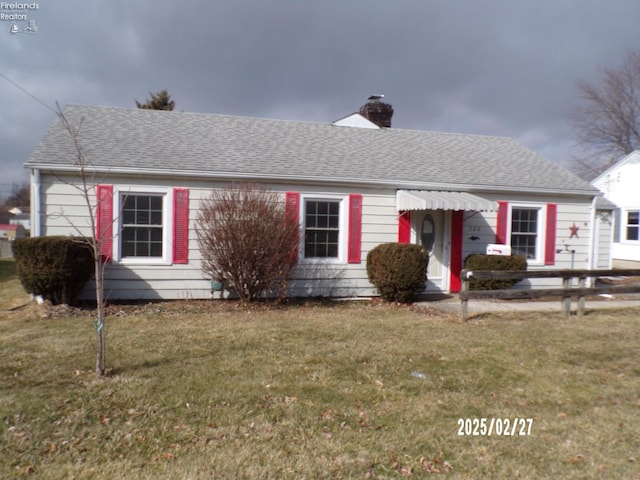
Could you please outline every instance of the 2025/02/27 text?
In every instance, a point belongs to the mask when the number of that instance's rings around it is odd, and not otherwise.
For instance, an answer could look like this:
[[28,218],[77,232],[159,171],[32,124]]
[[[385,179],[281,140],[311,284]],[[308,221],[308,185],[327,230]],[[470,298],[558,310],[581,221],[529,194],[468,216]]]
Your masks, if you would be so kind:
[[475,418],[459,418],[457,422],[458,426],[458,436],[489,436],[493,435],[502,436],[530,436],[532,428],[533,422],[532,418]]

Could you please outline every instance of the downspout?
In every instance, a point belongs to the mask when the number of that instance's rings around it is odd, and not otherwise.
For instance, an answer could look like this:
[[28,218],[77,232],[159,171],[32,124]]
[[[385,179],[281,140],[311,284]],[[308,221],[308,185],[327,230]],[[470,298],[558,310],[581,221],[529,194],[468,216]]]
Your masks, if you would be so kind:
[[42,232],[41,220],[42,216],[41,207],[41,185],[40,170],[36,168],[31,170],[31,212],[30,216],[31,220],[31,237],[37,237],[41,236]]
[[[592,199],[591,205],[590,218],[590,229],[589,242],[588,253],[589,251],[588,259],[588,263],[587,268],[591,270],[595,269],[596,261],[596,255],[595,248],[597,244],[596,238],[595,238],[597,229],[596,228],[596,209],[597,211],[596,203],[598,197],[594,195]],[[588,286],[592,286],[594,282],[594,278],[588,278]]]

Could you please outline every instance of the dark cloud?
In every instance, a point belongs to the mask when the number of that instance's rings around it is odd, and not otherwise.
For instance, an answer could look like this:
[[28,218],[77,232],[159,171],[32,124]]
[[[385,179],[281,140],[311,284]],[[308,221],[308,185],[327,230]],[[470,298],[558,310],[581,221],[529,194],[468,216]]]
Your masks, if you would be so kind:
[[[4,60],[0,72],[48,104],[81,103],[135,107],[134,99],[145,100],[150,93],[167,87],[180,110],[328,122],[356,111],[370,93],[384,93],[395,110],[393,127],[423,130],[452,131],[513,137],[553,161],[567,161],[574,138],[566,119],[578,101],[575,85],[579,80],[596,81],[599,67],[618,65],[627,49],[639,49],[636,26],[640,5],[636,0],[581,0],[521,2],[506,0],[395,0],[391,2],[356,0],[255,0],[117,1],[43,0],[34,15],[39,31],[32,35],[9,35],[9,22],[0,22]],[[11,182],[28,178],[21,166],[56,115],[0,77],[0,165],[3,171],[0,196]]]

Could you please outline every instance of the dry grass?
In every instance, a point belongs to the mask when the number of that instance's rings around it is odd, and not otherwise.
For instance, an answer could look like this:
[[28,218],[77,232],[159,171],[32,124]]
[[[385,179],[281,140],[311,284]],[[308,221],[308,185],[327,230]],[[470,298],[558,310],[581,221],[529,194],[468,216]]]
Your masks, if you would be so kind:
[[[247,310],[234,305],[195,302],[112,308],[108,324],[108,363],[113,369],[111,377],[100,381],[92,374],[95,351],[91,315],[43,319],[36,309],[8,314],[0,323],[0,478],[152,479],[161,478],[199,479],[254,478],[269,479],[332,478],[426,478],[437,472],[448,478],[639,478],[640,384],[638,311],[593,312],[582,319],[564,319],[559,315],[485,316],[468,325],[425,309],[388,307],[380,304],[310,304],[276,308],[260,306]],[[458,418],[533,418],[530,436],[458,436]],[[425,374],[425,380],[411,375],[416,370]]]
[[8,310],[16,308],[29,303],[29,296],[25,293],[20,284],[16,279],[15,262],[12,258],[0,259],[0,316],[4,310]]

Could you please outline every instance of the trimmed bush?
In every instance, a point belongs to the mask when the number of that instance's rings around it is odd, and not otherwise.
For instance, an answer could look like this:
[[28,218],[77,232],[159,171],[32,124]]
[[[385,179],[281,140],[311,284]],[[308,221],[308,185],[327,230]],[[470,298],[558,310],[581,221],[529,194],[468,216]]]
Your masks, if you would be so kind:
[[[509,256],[503,255],[494,255],[472,254],[467,257],[464,262],[464,269],[469,270],[487,271],[496,270],[503,271],[508,270],[523,271],[527,271],[527,262],[526,257],[518,255],[513,255]],[[519,280],[511,280],[507,279],[503,280],[475,280],[471,279],[469,285],[471,290],[496,290],[507,289],[518,283]]]
[[378,245],[367,254],[367,272],[369,280],[378,290],[382,298],[389,301],[408,303],[412,301],[417,293],[422,292],[426,286],[426,274],[428,259],[428,253],[422,246],[410,244],[389,243]]
[[23,286],[28,293],[39,295],[55,304],[73,304],[86,283],[94,274],[94,262],[90,239],[79,237],[50,236],[46,237],[23,238],[15,240],[12,245],[18,276]]

